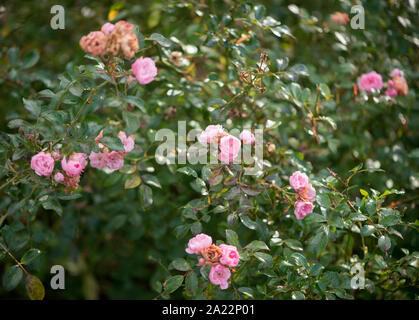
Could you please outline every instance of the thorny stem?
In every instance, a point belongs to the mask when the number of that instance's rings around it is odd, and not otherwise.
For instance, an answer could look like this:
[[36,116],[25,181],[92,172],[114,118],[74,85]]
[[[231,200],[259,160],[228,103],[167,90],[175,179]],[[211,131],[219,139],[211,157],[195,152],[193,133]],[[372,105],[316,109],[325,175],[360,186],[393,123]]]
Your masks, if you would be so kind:
[[8,249],[9,248],[6,248],[0,241],[0,245],[4,252],[5,253],[7,253],[16,263],[19,267],[20,268],[22,269],[27,276],[30,275],[29,273],[23,266],[11,253]]

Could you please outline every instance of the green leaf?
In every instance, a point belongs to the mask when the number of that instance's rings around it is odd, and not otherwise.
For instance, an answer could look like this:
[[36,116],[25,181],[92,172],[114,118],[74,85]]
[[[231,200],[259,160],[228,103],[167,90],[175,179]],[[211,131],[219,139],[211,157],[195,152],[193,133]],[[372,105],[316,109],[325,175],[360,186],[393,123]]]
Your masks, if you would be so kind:
[[161,45],[161,46],[165,47],[169,47],[173,44],[172,43],[169,39],[165,38],[163,35],[156,33],[152,33],[150,37],[145,40],[151,40],[155,41]]
[[126,102],[132,105],[133,105],[139,109],[143,112],[146,113],[146,110],[144,106],[144,102],[142,99],[135,96],[124,96],[122,99]]
[[395,225],[399,223],[400,222],[400,218],[397,216],[391,214],[386,216],[380,220],[380,224],[381,224],[386,227]]
[[43,300],[45,296],[45,290],[44,286],[40,280],[40,279],[35,276],[31,275],[28,275],[25,280],[25,285],[26,291],[31,301],[32,300]]
[[417,148],[413,150],[408,154],[408,157],[413,158],[419,158],[419,148]]
[[246,298],[254,299],[253,290],[251,288],[245,287],[241,287],[237,289],[239,290],[238,291],[242,293]]
[[217,185],[222,182],[224,176],[223,175],[222,171],[218,170],[211,172],[208,177],[208,182],[211,187]]
[[288,65],[289,61],[289,58],[287,57],[283,57],[285,58],[277,59],[276,58],[276,62],[278,70],[281,71],[285,69]]
[[64,200],[72,200],[77,199],[82,197],[82,195],[78,193],[73,193],[75,194],[63,194],[56,196],[59,198],[57,199]]
[[251,220],[248,216],[244,215],[240,215],[240,219],[243,224],[248,228],[254,230],[256,230],[258,227],[257,223]]
[[322,264],[316,263],[317,264],[312,264],[310,267],[309,271],[311,276],[315,276],[315,277],[319,275],[320,275],[321,271],[325,268],[324,267]]
[[238,248],[240,247],[238,239],[238,236],[236,232],[232,230],[228,229],[226,229],[226,235],[227,243],[231,245],[236,246]]
[[320,93],[326,98],[328,98],[332,95],[331,94],[330,90],[327,84],[323,83],[322,82],[319,86]]
[[328,242],[328,236],[325,229],[323,228],[321,228],[319,232],[313,237],[309,240],[309,245],[311,249],[312,250],[316,253],[318,254],[323,251],[326,247]]
[[140,188],[140,201],[143,207],[143,208],[147,208],[151,206],[153,203],[153,190],[148,186],[144,184],[141,184],[139,190]]
[[137,175],[132,175],[128,177],[128,178],[125,182],[124,188],[127,189],[131,189],[136,187],[140,185],[141,183],[141,179],[140,175],[136,174]]
[[305,295],[300,291],[293,291],[291,296],[292,298],[292,300],[305,300]]
[[198,278],[195,272],[190,272],[186,277],[185,282],[185,286],[187,291],[190,296],[194,296],[197,294],[198,286]]
[[378,243],[378,245],[380,249],[384,252],[387,252],[391,247],[391,241],[389,237],[387,236],[383,235],[379,238]]
[[27,265],[34,261],[37,257],[38,258],[41,253],[42,252],[38,249],[33,248],[29,250],[28,250],[21,259],[21,263]]
[[37,50],[31,50],[23,59],[21,67],[22,69],[26,69],[30,68],[35,65],[38,61],[40,56]]
[[143,174],[145,175],[142,175],[142,180],[146,183],[150,185],[161,189],[162,188],[159,181],[157,177],[152,175],[147,174]]
[[98,140],[100,141],[100,142],[111,150],[114,151],[124,151],[124,146],[121,140],[117,137],[104,137]]
[[38,101],[31,100],[23,98],[23,101],[25,109],[27,110],[36,117],[38,117],[41,112],[41,108],[39,105]]
[[297,266],[303,266],[307,269],[309,269],[306,258],[300,253],[296,252],[289,257],[289,261],[293,264]]
[[27,123],[21,119],[15,119],[8,122],[8,127],[12,129],[20,127],[26,125]]
[[293,239],[288,239],[284,240],[284,243],[290,248],[297,251],[303,251],[303,247],[301,242],[299,240]]
[[23,272],[21,269],[18,265],[15,265],[11,267],[4,273],[2,280],[3,287],[6,291],[10,291],[17,287],[17,286],[20,282],[21,281],[23,276]]
[[366,191],[362,189],[360,189],[361,196],[362,194],[364,197],[368,197],[369,195],[370,194]]
[[138,129],[140,125],[140,122],[136,115],[130,112],[124,111],[122,114],[124,120],[126,124],[126,134],[129,135],[130,135],[136,132]]
[[105,234],[113,232],[120,228],[124,225],[127,220],[127,216],[123,214],[121,214],[112,218],[107,224],[104,229],[104,232]]
[[319,205],[326,208],[330,208],[331,207],[331,203],[328,194],[322,193],[323,194],[319,194],[317,198],[317,201]]
[[245,193],[251,196],[255,196],[259,194],[262,191],[256,188],[245,187],[241,187],[241,190]]
[[330,117],[323,116],[319,116],[318,119],[324,121],[325,121],[335,130],[337,129],[337,125],[335,121]]
[[256,258],[264,264],[264,267],[268,267],[272,266],[273,262],[272,256],[266,253],[260,252],[255,252],[254,255]]
[[371,225],[364,225],[361,229],[361,235],[365,237],[367,237],[373,234],[375,230],[375,227]]
[[258,251],[261,250],[270,250],[268,246],[262,241],[258,240],[254,240],[245,247],[246,249]]
[[181,275],[177,275],[170,278],[165,282],[164,287],[166,292],[171,293],[178,289],[182,284],[183,282],[184,277]]
[[196,172],[196,171],[189,167],[183,167],[178,169],[177,168],[177,172],[183,173],[183,174],[195,177],[196,179],[198,176]]
[[8,61],[11,66],[16,66],[18,62],[19,54],[19,48],[15,47],[13,47],[9,49],[7,53],[8,59]]
[[186,271],[191,270],[191,267],[188,262],[184,259],[180,258],[176,258],[170,265],[169,268],[173,269],[173,268],[180,271]]
[[190,228],[188,224],[182,224],[175,227],[174,232],[176,236],[176,238],[180,239],[180,238],[184,237],[189,230],[189,228]]
[[202,225],[201,222],[198,221],[194,223],[191,226],[191,232],[195,235],[201,233],[202,229]]
[[49,210],[53,210],[60,216],[62,215],[63,211],[63,210],[58,200],[54,199],[55,198],[51,198],[44,201],[43,200],[42,205],[44,209]]

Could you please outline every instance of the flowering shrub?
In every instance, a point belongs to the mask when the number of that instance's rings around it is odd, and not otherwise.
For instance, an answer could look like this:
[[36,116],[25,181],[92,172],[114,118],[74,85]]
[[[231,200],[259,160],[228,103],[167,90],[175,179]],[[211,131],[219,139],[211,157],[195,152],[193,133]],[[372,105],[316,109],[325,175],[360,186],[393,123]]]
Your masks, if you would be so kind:
[[[0,127],[0,240],[2,268],[2,297],[56,298],[227,299],[372,299],[417,297],[419,224],[417,211],[419,112],[416,102],[417,73],[415,69],[417,41],[413,22],[417,12],[410,4],[378,1],[361,1],[368,18],[365,31],[350,29],[350,3],[344,0],[334,5],[310,3],[299,6],[292,2],[223,1],[211,6],[203,2],[170,0],[165,2],[117,3],[109,8],[95,1],[81,8],[68,3],[72,24],[59,35],[53,30],[44,31],[53,41],[47,42],[24,28],[19,38],[8,33],[26,13],[13,6],[8,8],[0,66],[2,107]],[[49,290],[51,266],[59,264],[66,268],[66,290]],[[48,1],[36,4],[49,12]]]

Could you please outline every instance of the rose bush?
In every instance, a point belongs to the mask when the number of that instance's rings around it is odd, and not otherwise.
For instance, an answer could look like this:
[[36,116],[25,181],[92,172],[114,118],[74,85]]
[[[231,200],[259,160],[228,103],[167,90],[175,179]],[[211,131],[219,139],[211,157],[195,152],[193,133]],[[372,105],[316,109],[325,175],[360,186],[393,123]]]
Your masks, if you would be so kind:
[[[414,22],[418,9],[411,5],[384,1],[362,1],[366,18],[365,31],[350,28],[351,2],[317,4],[298,1],[244,1],[202,2],[173,0],[140,4],[118,2],[108,7],[94,0],[85,5],[65,4],[69,21],[65,30],[51,30],[44,20],[26,19],[29,11],[14,4],[2,11],[4,45],[1,52],[0,193],[0,243],[3,273],[0,293],[3,297],[60,298],[309,299],[412,299],[418,296],[418,204],[419,110],[416,101],[418,40]],[[50,290],[51,266],[59,264],[66,268],[66,290]],[[156,152],[165,143],[157,138],[161,129],[174,131],[177,144],[163,153]],[[182,120],[197,136],[185,138],[180,129]],[[52,4],[47,1],[32,6],[47,15]],[[206,163],[197,162],[193,152],[205,148]],[[16,36],[16,31],[22,18],[31,22]],[[186,156],[186,164],[174,161]],[[251,150],[250,163],[245,156]]]

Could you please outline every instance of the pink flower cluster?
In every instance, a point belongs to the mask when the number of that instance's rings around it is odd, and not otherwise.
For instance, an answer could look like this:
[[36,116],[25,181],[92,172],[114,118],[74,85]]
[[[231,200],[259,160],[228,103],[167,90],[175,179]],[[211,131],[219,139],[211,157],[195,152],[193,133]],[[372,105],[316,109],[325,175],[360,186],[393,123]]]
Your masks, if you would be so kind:
[[295,171],[289,179],[291,187],[295,189],[298,193],[296,197],[297,201],[295,203],[295,214],[298,220],[305,218],[305,216],[313,211],[314,206],[313,204],[315,200],[316,192],[312,185],[309,182],[308,176],[304,173],[299,172],[301,171]]
[[[82,153],[73,153],[67,161],[65,155],[61,161],[61,166],[64,173],[57,171],[54,175],[54,180],[58,183],[63,183],[67,188],[74,189],[78,189],[78,184],[80,180],[80,176],[87,164],[86,158],[87,158],[86,154]],[[40,152],[31,158],[31,169],[33,169],[37,175],[41,176],[45,176],[49,177],[52,173],[54,169],[55,165],[55,161],[59,160],[62,157],[58,151],[53,151],[51,155],[51,153]]]
[[[114,24],[107,22],[102,26],[100,31],[96,31],[90,32],[87,36],[83,36],[80,40],[80,47],[86,52],[96,56],[102,56],[107,55],[116,56],[119,54],[128,59],[134,58],[135,54],[139,49],[138,39],[134,31],[134,26],[130,23],[122,20]],[[137,80],[141,84],[147,84],[153,81],[158,71],[153,60],[147,57],[139,57],[132,65],[132,70]],[[130,81],[130,77],[127,77],[127,81]]]
[[140,84],[147,84],[153,81],[158,72],[154,62],[151,58],[145,57],[147,58],[139,57],[132,65],[132,70],[137,80]]
[[[80,177],[87,165],[87,155],[84,153],[72,153],[68,158],[65,156],[62,157],[58,151],[52,151],[52,153],[46,153],[42,151],[32,157],[30,167],[37,175],[49,177],[54,172],[55,162],[61,159],[61,165],[62,171],[57,170],[53,177],[56,183],[64,184],[66,188],[74,190],[78,188]],[[122,168],[124,164],[124,155],[134,149],[134,139],[133,135],[127,137],[125,132],[119,132],[118,136],[124,146],[124,151],[111,151],[98,141],[103,137],[103,132],[101,131],[98,137],[96,137],[95,141],[103,151],[98,153],[92,152],[89,157],[91,167],[103,169],[106,166],[113,170],[118,170]]]
[[229,268],[235,267],[238,265],[240,258],[237,248],[231,245],[222,244],[218,246],[214,245],[211,237],[205,234],[201,233],[190,239],[186,251],[189,254],[203,255],[198,261],[200,266],[206,265],[210,265],[211,267],[209,278],[214,285],[219,285],[222,290],[227,289],[228,287],[228,280],[231,276],[231,272]]
[[103,129],[95,139],[95,141],[98,145],[102,152],[97,153],[92,151],[90,155],[89,154],[90,165],[95,168],[102,169],[106,166],[112,170],[117,170],[121,169],[124,165],[124,159],[125,155],[133,150],[135,144],[133,134],[127,137],[126,133],[121,131],[118,133],[118,137],[124,145],[124,151],[111,151],[101,143],[100,144],[100,139],[103,138]]
[[[403,76],[401,71],[396,68],[389,75],[393,78],[387,82],[387,90],[385,91],[385,95],[394,98],[399,95],[407,95],[408,91],[408,86],[406,80]],[[381,90],[383,87],[383,83],[382,76],[374,71],[362,75],[361,76],[358,82],[358,86],[361,91],[372,92],[373,89]]]
[[111,23],[106,23],[102,26],[101,31],[96,31],[90,32],[87,36],[83,36],[80,40],[79,44],[84,51],[95,56],[102,56],[106,54],[115,56],[120,53],[123,56],[128,59],[132,59],[139,48],[138,39],[134,31],[134,27],[131,23],[120,20],[115,25]]
[[360,90],[361,91],[372,92],[373,89],[376,89],[381,90],[383,86],[382,76],[374,71],[370,72],[365,74],[362,74],[358,82],[358,86]]
[[337,24],[346,25],[350,20],[348,14],[340,12],[336,12],[330,15],[331,21]]
[[87,165],[87,155],[84,153],[74,153],[69,157],[68,162],[65,155],[61,161],[61,166],[64,172],[64,175],[59,172],[54,177],[56,182],[64,184],[67,188],[76,190],[80,181],[80,177],[83,171]]
[[389,75],[393,78],[387,82],[387,89],[385,93],[388,97],[394,98],[399,95],[407,95],[408,91],[408,86],[406,80],[403,76],[402,72],[398,69],[396,67]]
[[31,159],[31,169],[34,170],[37,175],[42,176],[50,176],[53,171],[55,164],[54,158],[52,157],[50,153],[40,152],[38,154],[34,155]]
[[241,144],[251,144],[255,142],[255,138],[252,132],[248,130],[243,130],[240,135],[240,139],[227,133],[221,125],[210,125],[198,136],[198,141],[205,144],[216,144],[219,146],[220,152],[218,155],[219,160],[225,163],[232,163],[237,157],[239,153],[241,148]]

